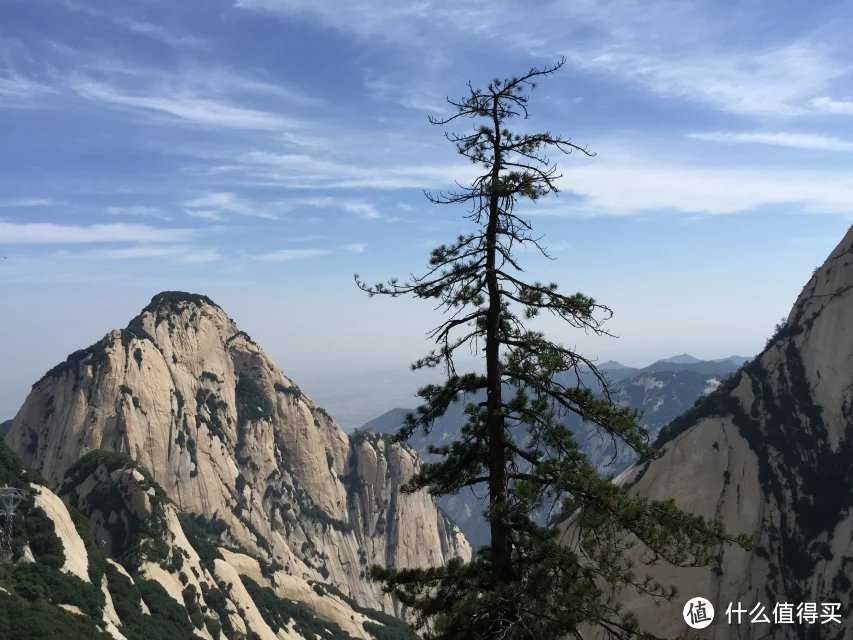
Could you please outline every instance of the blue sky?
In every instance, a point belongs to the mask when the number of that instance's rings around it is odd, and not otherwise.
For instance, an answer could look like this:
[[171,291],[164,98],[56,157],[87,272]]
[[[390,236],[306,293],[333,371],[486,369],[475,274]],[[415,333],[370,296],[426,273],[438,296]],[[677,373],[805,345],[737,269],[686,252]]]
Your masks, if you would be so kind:
[[849,52],[849,2],[642,2],[632,0],[523,3],[502,1],[258,0],[158,1],[4,0],[0,8],[0,312],[4,358],[0,370],[0,417],[14,414],[34,379],[65,355],[125,323],[160,289],[185,289],[206,293],[219,303],[315,398],[349,427],[398,404],[409,404],[419,382],[406,365],[427,348],[423,333],[438,319],[429,306],[401,300],[367,300],[352,284],[353,271],[371,280],[420,270],[431,247],[460,232],[459,212],[426,204],[421,190],[447,188],[472,173],[426,116],[448,114],[445,96],[461,95],[468,80],[479,84],[566,56],[567,66],[535,90],[529,127],[560,132],[599,154],[561,158],[561,194],[527,210],[557,260],[527,256],[530,274],[594,296],[614,308],[613,339],[596,339],[549,326],[556,337],[593,355],[639,365],[682,351],[707,358],[756,353],[809,276],[848,228],[853,217],[853,60]]

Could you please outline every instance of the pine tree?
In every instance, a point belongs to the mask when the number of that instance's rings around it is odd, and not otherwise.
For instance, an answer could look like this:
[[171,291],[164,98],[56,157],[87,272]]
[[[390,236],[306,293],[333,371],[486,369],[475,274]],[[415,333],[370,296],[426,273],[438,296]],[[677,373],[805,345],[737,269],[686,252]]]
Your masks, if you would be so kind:
[[[418,430],[427,431],[452,403],[466,399],[465,421],[455,442],[430,448],[438,461],[426,463],[404,490],[428,489],[435,496],[454,494],[467,487],[482,486],[488,488],[488,505],[484,513],[490,528],[490,544],[478,550],[472,562],[452,561],[444,567],[400,570],[374,567],[371,573],[415,613],[418,626],[432,639],[546,640],[580,635],[580,628],[596,625],[617,638],[651,637],[638,630],[636,621],[606,596],[612,585],[631,585],[655,598],[671,598],[675,591],[635,573],[627,552],[638,545],[648,557],[683,566],[706,565],[712,551],[724,542],[748,543],[725,532],[722,526],[681,511],[672,503],[633,497],[594,469],[561,418],[571,412],[646,460],[656,455],[635,411],[614,403],[608,383],[593,361],[530,328],[531,321],[542,313],[550,313],[575,328],[602,335],[612,311],[584,293],[562,294],[555,283],[527,282],[520,261],[520,247],[531,247],[547,255],[530,224],[517,210],[520,202],[537,200],[557,191],[558,171],[547,152],[594,154],[557,134],[513,131],[507,125],[514,118],[528,119],[529,93],[537,81],[561,68],[563,60],[548,68],[534,68],[522,76],[492,81],[484,90],[470,86],[465,99],[448,100],[456,112],[446,119],[429,119],[441,127],[471,118],[476,125],[464,134],[447,134],[459,153],[484,169],[480,176],[458,191],[427,196],[434,204],[469,205],[468,221],[475,229],[432,251],[426,273],[403,283],[396,279],[370,286],[356,275],[357,285],[371,295],[411,296],[437,301],[446,318],[430,334],[437,347],[412,368],[444,368],[446,381],[418,390],[423,402],[396,437],[404,442]],[[482,348],[483,372],[459,373],[454,359],[459,349],[473,347]],[[538,517],[548,506],[557,504],[570,519],[561,525]],[[597,393],[586,382],[591,374],[600,389]]]

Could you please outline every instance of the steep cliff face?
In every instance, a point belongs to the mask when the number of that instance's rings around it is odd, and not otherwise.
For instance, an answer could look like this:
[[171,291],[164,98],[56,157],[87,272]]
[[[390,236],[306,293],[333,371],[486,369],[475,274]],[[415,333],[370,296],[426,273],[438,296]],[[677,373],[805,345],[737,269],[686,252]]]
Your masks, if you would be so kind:
[[160,484],[179,510],[223,522],[232,541],[301,581],[327,581],[364,606],[391,611],[395,605],[364,577],[367,566],[376,563],[401,567],[436,564],[455,556],[470,557],[470,548],[462,535],[439,513],[429,495],[400,495],[397,488],[417,469],[418,461],[410,450],[375,437],[351,441],[326,413],[284,376],[259,346],[217,306],[204,296],[171,292],[158,295],[126,329],[113,331],[95,345],[73,354],[39,380],[15,418],[5,442],[54,487],[59,486],[67,470],[87,452],[97,449],[128,454]]
[[266,640],[367,640],[372,638],[415,640],[417,636],[400,620],[362,606],[329,585],[307,582],[236,547],[222,522],[179,512],[150,474],[123,454],[93,451],[72,466],[56,493],[42,486],[0,442],[0,480],[24,491],[27,497],[17,508],[10,562],[0,565],[0,637],[13,639],[68,640]]
[[[650,571],[658,581],[678,586],[680,597],[659,607],[627,590],[617,595],[648,629],[661,635],[716,639],[787,638],[853,638],[853,618],[850,614],[853,574],[853,344],[853,228],[806,284],[786,321],[757,358],[661,432],[666,454],[650,464],[630,468],[620,479],[636,493],[657,499],[674,498],[681,507],[710,518],[721,517],[730,531],[754,536],[755,546],[751,551],[725,546],[711,568],[677,569],[658,566]],[[748,609],[762,602],[770,616],[775,603],[841,602],[843,624],[790,625],[728,624],[725,614],[728,604],[741,602]],[[717,610],[716,622],[702,631],[690,631],[682,620],[681,609],[688,598],[701,595],[709,599]]]

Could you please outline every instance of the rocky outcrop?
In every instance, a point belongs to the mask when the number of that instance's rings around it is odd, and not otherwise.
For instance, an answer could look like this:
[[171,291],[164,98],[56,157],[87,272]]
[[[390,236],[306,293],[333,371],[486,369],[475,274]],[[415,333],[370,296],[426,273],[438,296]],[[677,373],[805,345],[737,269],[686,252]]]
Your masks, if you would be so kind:
[[65,560],[60,569],[64,572],[76,576],[82,580],[88,582],[88,553],[83,541],[76,528],[65,505],[60,498],[43,487],[36,485],[31,485],[35,507],[40,508],[53,523],[55,532],[62,546]]
[[[96,344],[73,354],[39,380],[15,418],[5,442],[56,489],[76,460],[93,450],[128,454],[161,487],[177,510],[223,524],[227,539],[302,583],[327,582],[362,606],[393,612],[396,604],[365,576],[368,565],[375,563],[399,567],[437,565],[454,556],[470,557],[470,546],[426,494],[402,495],[398,489],[417,469],[419,459],[407,448],[378,437],[350,439],[331,418],[278,369],[260,347],[217,306],[204,296],[171,292],[158,295],[126,329],[113,331]],[[107,468],[91,470],[92,485],[106,481],[124,490],[141,479]],[[147,489],[130,496],[129,513],[148,514],[151,497]],[[116,527],[103,512],[92,520],[98,533],[106,534]],[[92,489],[79,484],[82,497]]]
[[[682,508],[709,518],[721,518],[730,532],[751,534],[756,544],[750,551],[731,546],[721,547],[712,567],[681,569],[657,565],[648,570],[657,581],[677,586],[680,596],[661,606],[626,589],[614,595],[636,613],[645,628],[659,635],[709,639],[814,638],[853,638],[853,618],[850,614],[853,573],[853,330],[853,228],[805,286],[786,321],[779,326],[762,354],[662,431],[661,441],[666,451],[659,460],[629,468],[619,479],[635,493],[657,499],[673,498]],[[749,610],[761,602],[772,620],[775,603],[841,603],[842,624],[796,624],[771,626],[766,624],[728,624],[725,613],[729,603],[740,603]],[[714,624],[700,631],[689,630],[682,619],[682,607],[688,598],[702,595],[710,600],[718,613]]]
[[[0,575],[0,638],[15,638],[155,640],[313,640],[320,637],[332,640],[366,640],[377,637],[410,640],[417,638],[401,620],[359,605],[329,585],[307,582],[229,545],[221,536],[222,528],[178,510],[157,484],[125,455],[94,451],[70,468],[58,495],[41,485],[18,483],[31,496],[19,507],[18,516],[25,524],[14,531],[12,565]],[[0,442],[0,468],[9,461],[9,453]]]

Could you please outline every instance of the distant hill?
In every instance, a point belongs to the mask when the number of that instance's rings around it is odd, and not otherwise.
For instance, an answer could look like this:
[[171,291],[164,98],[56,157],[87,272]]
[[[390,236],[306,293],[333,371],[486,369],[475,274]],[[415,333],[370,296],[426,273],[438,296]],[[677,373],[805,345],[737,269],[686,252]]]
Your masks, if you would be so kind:
[[675,362],[664,360],[657,361],[640,370],[639,373],[645,373],[665,371],[687,371],[699,374],[708,375],[716,375],[722,372],[728,374],[732,373],[740,367],[745,360],[736,360],[728,358],[720,360],[699,361],[690,363],[682,362]]
[[694,364],[702,361],[701,360],[690,355],[685,353],[667,358],[661,361],[662,362],[677,364]]
[[[599,368],[612,385],[617,402],[641,410],[643,414],[640,422],[648,431],[652,441],[664,426],[689,409],[697,399],[715,390],[719,384],[737,370],[745,359],[735,356],[707,362],[684,354],[665,360],[657,361],[641,369],[626,366],[614,360],[599,364]],[[618,474],[633,462],[632,452],[622,449],[614,450],[611,440],[603,437],[592,427],[584,424],[573,414],[564,419],[572,429],[577,439],[594,464],[604,473]],[[470,489],[455,496],[443,496],[436,502],[460,527],[474,547],[487,542],[487,530],[480,514],[483,508],[485,495],[475,495]],[[429,434],[415,433],[410,440],[410,445],[425,459],[429,459],[428,446],[446,443],[455,438],[459,428],[464,422],[464,402],[459,402],[451,406],[445,415],[437,420]],[[367,422],[364,427],[380,433],[394,433],[401,427],[409,409],[395,408]],[[589,373],[581,378],[593,388],[600,388],[593,376]]]
[[404,422],[406,415],[412,410],[404,408],[394,408],[366,423],[362,428],[371,429],[380,433],[392,433],[400,428]]
[[8,432],[12,424],[12,420],[7,420],[0,423],[0,438],[3,438]]
[[639,368],[627,366],[615,361],[608,361],[598,365],[599,370],[603,372],[610,382],[617,382],[637,374],[640,370]]
[[621,363],[617,361],[610,360],[602,363],[598,366],[603,369],[617,369],[628,368]]

